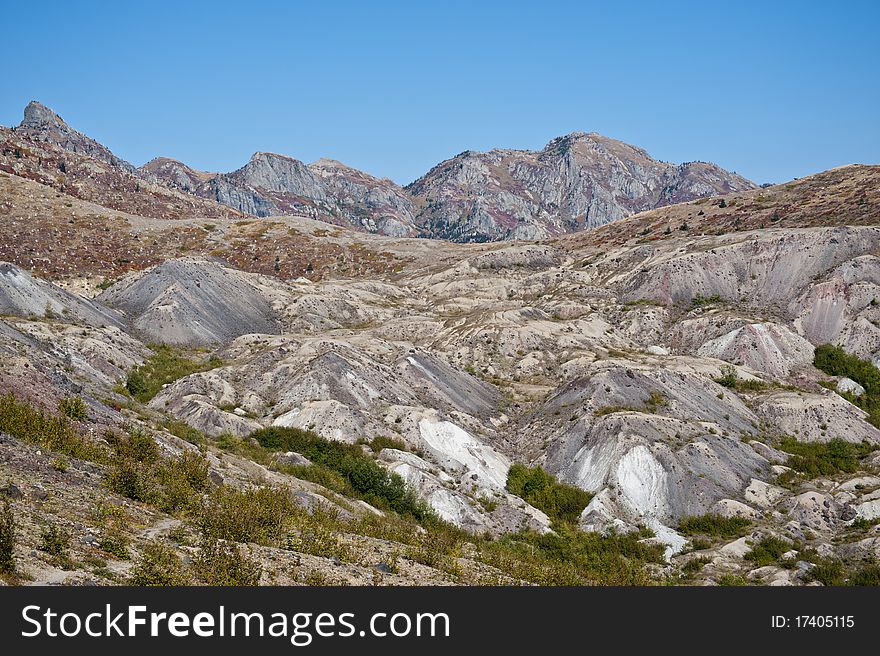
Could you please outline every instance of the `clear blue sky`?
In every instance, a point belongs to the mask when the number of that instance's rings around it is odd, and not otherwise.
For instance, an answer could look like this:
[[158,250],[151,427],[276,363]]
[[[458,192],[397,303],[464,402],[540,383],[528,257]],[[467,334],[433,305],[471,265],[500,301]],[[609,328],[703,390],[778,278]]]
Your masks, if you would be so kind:
[[555,2],[548,0],[492,2],[446,0],[442,2],[221,2],[42,2],[6,3],[2,11],[5,60],[0,88],[0,125],[17,125],[26,102],[38,98],[69,122],[138,166],[155,155],[173,156],[201,169],[227,171],[239,167],[258,149],[284,153],[309,162],[324,155],[406,184],[443,159],[467,149],[540,148],[553,137],[577,130],[596,131],[643,147],[657,158],[669,161],[710,160],[759,182],[782,181],[845,163],[880,163],[880,1],[724,2]]

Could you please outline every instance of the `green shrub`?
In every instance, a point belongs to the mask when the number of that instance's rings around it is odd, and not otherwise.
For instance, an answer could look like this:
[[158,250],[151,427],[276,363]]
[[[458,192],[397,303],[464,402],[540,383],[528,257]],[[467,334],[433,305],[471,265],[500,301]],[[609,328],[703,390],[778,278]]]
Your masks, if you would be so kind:
[[8,500],[4,500],[2,511],[0,514],[0,574],[13,574],[15,570],[15,559],[14,555],[15,537],[15,521],[11,506]]
[[180,558],[173,549],[157,541],[153,541],[145,545],[139,560],[132,570],[128,583],[137,586],[187,586],[191,581],[190,577]]
[[205,538],[275,545],[280,544],[285,536],[289,523],[297,509],[292,501],[288,490],[265,487],[241,490],[221,486],[215,490],[208,500],[203,504],[196,520],[198,526]]
[[507,479],[507,490],[520,497],[533,506],[543,511],[553,520],[570,523],[576,523],[582,511],[589,503],[592,498],[590,493],[575,486],[559,482],[551,475],[539,467],[530,468],[516,462],[510,468]]
[[814,366],[825,373],[834,376],[848,377],[861,385],[865,391],[864,395],[841,394],[847,399],[867,412],[869,421],[875,426],[880,427],[880,370],[870,362],[849,354],[839,347],[827,344],[816,347],[814,355]]
[[62,414],[75,421],[86,421],[88,417],[87,412],[87,406],[79,396],[62,399],[59,403],[59,410]]
[[129,539],[125,532],[118,525],[111,525],[105,529],[101,538],[97,545],[104,551],[112,555],[120,560],[127,560],[131,557],[128,549]]
[[214,586],[253,586],[258,584],[263,570],[260,565],[243,555],[239,547],[234,544],[213,539],[207,539],[202,544],[198,555],[193,562],[193,571],[197,579],[204,584]]
[[817,581],[826,586],[838,586],[844,583],[846,571],[842,562],[834,559],[822,559],[811,568],[807,573],[805,579],[808,581]]
[[703,535],[713,537],[729,538],[738,537],[744,534],[745,529],[751,525],[751,521],[742,517],[725,517],[715,514],[707,514],[703,515],[683,517],[680,521],[678,530],[683,536]]
[[294,428],[272,427],[256,431],[249,436],[269,451],[292,451],[303,455],[316,465],[321,465],[339,474],[349,484],[345,494],[357,496],[378,507],[392,510],[404,516],[411,516],[421,521],[433,514],[429,506],[415,494],[400,476],[385,469],[363,451],[359,446],[328,440],[312,432]]
[[741,576],[737,575],[728,574],[720,577],[717,583],[721,586],[748,586],[749,584],[748,580]]
[[839,438],[835,438],[826,443],[808,442],[800,442],[793,438],[787,437],[782,440],[779,448],[791,455],[786,464],[794,470],[809,479],[821,476],[830,476],[840,472],[853,473],[857,471],[860,463],[860,459],[874,451],[876,447],[868,442],[855,443],[847,442]]
[[61,565],[66,569],[69,564],[69,559],[67,553],[70,541],[70,537],[67,532],[55,525],[51,525],[44,528],[41,532],[39,549],[43,551],[52,557],[54,562]]
[[0,396],[0,430],[8,433],[14,437],[72,457],[99,463],[106,463],[110,456],[104,448],[79,434],[66,416],[55,416],[49,415],[27,403],[18,401],[13,393]]
[[191,357],[186,351],[167,345],[162,344],[152,346],[153,354],[141,365],[132,370],[127,377],[125,388],[130,395],[142,403],[147,403],[161,390],[163,386],[185,376],[198,372],[206,371],[223,365],[222,361],[215,357],[211,357],[207,359]]
[[751,561],[758,567],[779,563],[782,555],[791,549],[792,545],[781,539],[774,537],[765,537],[757,543],[753,545],[751,550],[743,557],[747,560]]
[[880,565],[871,563],[863,566],[851,574],[847,584],[857,586],[880,586]]
[[374,453],[378,453],[385,448],[395,449],[403,451],[407,451],[408,449],[406,443],[399,439],[383,435],[375,436],[371,441],[366,442]]
[[497,567],[514,578],[542,585],[646,585],[653,581],[646,569],[646,563],[665,563],[663,545],[641,542],[648,533],[609,534],[587,533],[562,525],[555,532],[542,535],[531,532],[504,535],[499,539],[482,545],[480,558],[484,563]]

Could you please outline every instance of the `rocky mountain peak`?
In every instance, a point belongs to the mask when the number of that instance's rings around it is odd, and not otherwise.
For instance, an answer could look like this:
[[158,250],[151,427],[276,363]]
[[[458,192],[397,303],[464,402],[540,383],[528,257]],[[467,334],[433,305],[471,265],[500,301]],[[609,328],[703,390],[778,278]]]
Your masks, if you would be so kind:
[[69,131],[71,128],[65,123],[61,117],[48,107],[37,101],[32,101],[25,107],[22,121],[18,127],[31,128],[46,126],[51,126]]

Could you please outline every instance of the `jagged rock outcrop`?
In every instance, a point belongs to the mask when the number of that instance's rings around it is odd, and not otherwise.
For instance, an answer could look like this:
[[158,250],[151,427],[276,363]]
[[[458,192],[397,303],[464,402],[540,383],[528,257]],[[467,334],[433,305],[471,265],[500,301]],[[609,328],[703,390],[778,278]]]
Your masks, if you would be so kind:
[[425,236],[437,236],[457,241],[488,241],[500,239],[536,239],[608,223],[641,211],[706,195],[753,189],[753,183],[714,165],[699,162],[675,165],[654,160],[643,150],[597,134],[577,132],[552,140],[541,152],[495,149],[485,153],[467,151],[438,165],[424,176],[406,188],[416,198],[416,221]]
[[113,154],[110,150],[93,139],[72,128],[56,113],[44,105],[36,101],[32,101],[25,107],[23,120],[14,130],[32,139],[49,143],[71,152],[84,155],[122,169],[133,174],[137,173],[137,169],[131,164]]

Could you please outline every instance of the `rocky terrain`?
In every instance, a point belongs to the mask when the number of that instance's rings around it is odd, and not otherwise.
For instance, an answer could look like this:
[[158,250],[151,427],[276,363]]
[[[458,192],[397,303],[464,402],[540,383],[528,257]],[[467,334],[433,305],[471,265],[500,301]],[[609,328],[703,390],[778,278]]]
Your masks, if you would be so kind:
[[[468,244],[413,238],[426,206],[332,161],[309,165],[263,153],[246,167],[249,181],[283,174],[299,200],[274,197],[281,211],[357,198],[366,189],[395,225],[388,236],[311,216],[248,217],[202,197],[188,211],[168,200],[169,216],[135,212],[166,199],[189,198],[201,185],[240,182],[246,173],[211,177],[164,160],[124,175],[144,186],[114,207],[101,191],[104,154],[65,132],[77,167],[95,166],[91,186],[41,179],[26,164],[0,172],[0,445],[0,490],[16,522],[15,569],[2,575],[8,583],[163,582],[317,584],[877,584],[880,535],[880,166],[851,166],[761,190],[727,181],[700,193],[724,192],[625,217],[639,209],[687,199],[694,178],[680,166],[639,164],[667,182],[639,187],[614,225],[539,240]],[[486,164],[514,170],[630,149],[590,134],[552,143],[542,154],[463,155],[462,169]],[[454,183],[453,165],[416,184],[432,198]],[[568,207],[583,218],[590,203],[581,186]],[[34,140],[15,129],[7,138]]]
[[[418,236],[464,242],[480,242],[507,239],[539,239],[602,225],[642,211],[702,197],[755,188],[753,183],[713,164],[698,162],[675,165],[655,160],[643,150],[594,133],[575,133],[555,139],[539,152],[517,150],[467,151],[441,163],[406,188],[326,158],[308,165],[290,156],[257,151],[246,165],[230,173],[201,172],[171,158],[159,157],[137,169],[100,144],[66,124],[55,112],[35,101],[25,107],[23,122],[16,128],[3,130],[0,170],[31,178],[77,197],[115,209],[153,218],[214,217],[242,214],[260,217],[293,215],[395,237]],[[88,156],[87,164],[72,156]]]

